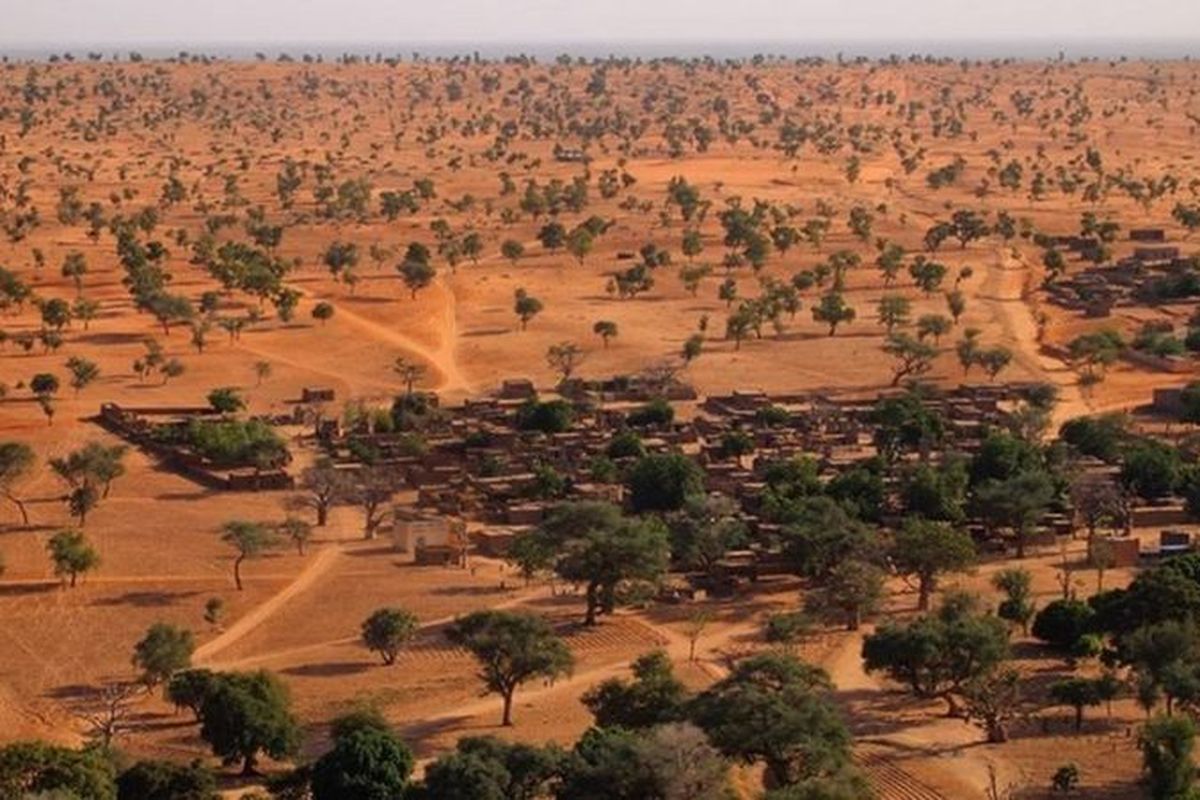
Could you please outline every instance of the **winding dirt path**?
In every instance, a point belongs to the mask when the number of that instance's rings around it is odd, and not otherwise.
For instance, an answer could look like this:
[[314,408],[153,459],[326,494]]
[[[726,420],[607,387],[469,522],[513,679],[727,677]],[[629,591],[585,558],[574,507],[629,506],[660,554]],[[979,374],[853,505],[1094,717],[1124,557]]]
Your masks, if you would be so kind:
[[335,545],[329,545],[318,551],[291,583],[269,599],[246,614],[218,636],[196,648],[192,661],[198,666],[216,667],[213,657],[243,638],[282,608],[295,597],[310,588],[328,572],[341,554],[341,548]]
[[1033,307],[1029,300],[1035,275],[1030,265],[1022,259],[1015,259],[1003,250],[996,252],[994,262],[987,267],[987,273],[976,299],[992,312],[992,316],[1005,335],[1014,342],[1014,360],[1044,381],[1059,387],[1059,401],[1054,412],[1052,429],[1056,431],[1062,423],[1071,418],[1091,413],[1092,408],[1080,391],[1075,373],[1065,363],[1043,353],[1038,335],[1038,324]]

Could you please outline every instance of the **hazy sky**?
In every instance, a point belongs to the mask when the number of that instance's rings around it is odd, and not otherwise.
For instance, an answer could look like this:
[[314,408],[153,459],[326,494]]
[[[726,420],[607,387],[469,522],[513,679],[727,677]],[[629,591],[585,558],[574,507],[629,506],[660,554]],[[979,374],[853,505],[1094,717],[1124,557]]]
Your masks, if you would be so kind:
[[93,43],[118,44],[236,44],[394,42],[400,45],[441,42],[482,43],[510,42],[703,41],[871,40],[932,42],[968,37],[983,40],[1022,38],[1078,40],[1089,38],[1200,38],[1200,0],[837,0],[0,0],[0,47],[65,46]]

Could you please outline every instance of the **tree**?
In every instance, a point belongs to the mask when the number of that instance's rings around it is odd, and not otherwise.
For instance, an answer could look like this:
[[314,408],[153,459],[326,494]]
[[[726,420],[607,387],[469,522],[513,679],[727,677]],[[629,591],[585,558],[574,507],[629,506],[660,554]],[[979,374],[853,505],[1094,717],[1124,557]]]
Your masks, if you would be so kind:
[[512,703],[515,692],[521,685],[536,677],[553,680],[570,672],[574,660],[569,649],[543,619],[529,614],[490,610],[470,613],[453,623],[446,632],[450,641],[469,650],[480,664],[479,676],[488,692],[500,694],[503,702],[502,722],[504,726],[512,726]]
[[1178,482],[1181,470],[1180,457],[1177,450],[1169,445],[1152,439],[1142,439],[1131,444],[1125,448],[1120,475],[1120,482],[1126,491],[1145,500],[1155,500],[1170,494]]
[[1013,352],[1004,346],[998,346],[979,351],[975,358],[988,375],[990,380],[994,381],[1001,371],[1009,366],[1013,358]]
[[239,391],[232,387],[222,387],[211,390],[207,396],[208,403],[213,410],[223,415],[229,415],[245,409],[246,404]]
[[300,729],[290,710],[290,699],[286,686],[266,670],[248,673],[221,673],[213,675],[202,702],[200,714],[201,724],[200,736],[227,765],[242,760],[242,775],[253,775],[260,754],[264,753],[277,759],[294,754],[299,746]]
[[1075,713],[1074,720],[1074,731],[1079,732],[1082,728],[1084,708],[1097,706],[1101,704],[1102,698],[1098,679],[1074,678],[1069,678],[1055,682],[1049,688],[1049,696],[1056,703],[1072,707]]
[[321,301],[313,305],[311,312],[312,318],[319,321],[323,325],[335,316],[335,306],[331,303],[325,301]]
[[628,581],[654,581],[666,570],[669,554],[668,535],[662,523],[654,519],[625,519],[617,507],[603,503],[583,502],[563,505],[553,510],[543,524],[534,531],[517,537],[518,552],[533,560],[520,564],[527,576],[540,569],[553,568],[562,578],[585,584],[586,611],[585,624],[595,624],[598,613],[611,613],[617,603],[617,588]]
[[419,291],[431,285],[437,274],[436,268],[426,261],[412,260],[405,260],[398,265],[397,269],[406,287],[410,292],[410,297],[415,300]]
[[87,262],[85,257],[80,251],[70,251],[65,255],[61,268],[61,273],[63,277],[72,280],[75,286],[77,294],[82,293],[83,283],[83,278],[88,272]]
[[946,335],[952,329],[952,323],[950,319],[940,314],[927,314],[921,316],[917,322],[917,336],[920,341],[930,337],[934,339],[935,346],[940,340],[941,336]]
[[927,260],[924,256],[919,256],[909,268],[909,272],[916,286],[928,295],[935,293],[941,285],[947,272],[947,268],[941,263]]
[[974,678],[963,687],[964,713],[966,719],[984,728],[988,743],[1002,743],[1008,741],[1008,722],[1017,714],[1020,697],[1021,675],[1014,669],[1000,668]]
[[898,572],[916,579],[918,590],[918,610],[925,611],[929,610],[930,598],[937,587],[939,576],[945,572],[962,570],[971,565],[975,557],[974,543],[970,536],[946,523],[909,517],[895,538],[891,548],[891,559]]
[[602,728],[620,727],[629,730],[646,729],[683,719],[687,690],[674,674],[670,659],[661,649],[641,656],[632,664],[633,680],[627,681],[617,678],[611,678],[585,692],[581,700],[595,718],[595,724]]
[[100,375],[100,369],[96,363],[85,358],[73,356],[66,361],[66,366],[71,376],[70,383],[77,397],[81,390],[95,381]]
[[415,761],[410,749],[397,737],[389,731],[375,727],[360,727],[340,732],[335,738],[332,749],[323,755],[311,767],[311,787],[313,800],[338,800],[351,797],[366,800],[390,800],[404,795]]
[[704,339],[704,335],[696,333],[690,336],[685,341],[683,346],[681,355],[685,365],[690,363],[700,356],[703,351]]
[[515,266],[517,262],[523,255],[525,251],[524,245],[519,241],[512,239],[507,239],[501,243],[501,252],[502,256]]
[[464,737],[458,741],[454,752],[440,757],[426,767],[424,789],[428,796],[446,800],[539,800],[548,795],[549,784],[558,777],[566,759],[556,746],[539,747],[521,743],[508,743],[493,737]]
[[630,470],[627,477],[631,506],[637,512],[679,510],[687,498],[703,492],[703,473],[695,462],[687,456],[678,453],[649,454],[638,460]]
[[547,365],[559,375],[560,383],[564,383],[570,379],[584,358],[584,351],[573,342],[565,341],[550,346],[547,351],[546,358]]
[[885,574],[877,565],[864,561],[851,559],[842,561],[831,568],[818,585],[811,590],[806,598],[805,611],[844,624],[847,630],[858,630],[864,618],[876,613],[883,599]]
[[530,295],[522,288],[518,288],[514,294],[514,311],[520,322],[521,330],[525,330],[529,322],[544,309],[543,303],[538,299]]
[[888,336],[883,346],[883,351],[897,361],[893,368],[892,386],[898,386],[903,379],[910,376],[919,376],[929,371],[937,354],[935,347],[905,333],[893,333]]
[[582,266],[587,255],[592,251],[595,241],[593,235],[586,228],[581,226],[572,230],[568,236],[566,242],[566,246],[569,253],[577,259],[578,263]]
[[1146,774],[1146,782],[1152,800],[1186,800],[1191,796],[1196,773],[1192,755],[1196,733],[1195,723],[1187,716],[1158,716],[1146,723],[1139,737],[1139,744],[1143,757],[1143,770]]
[[241,565],[245,560],[256,558],[275,544],[274,537],[264,524],[239,520],[232,520],[223,525],[221,531],[221,539],[236,550],[234,565],[234,575],[236,587],[240,592],[243,588],[241,576]]
[[751,657],[737,664],[731,674],[698,696],[691,707],[691,717],[707,734],[711,742],[728,756],[748,763],[763,762],[774,785],[786,786],[808,779],[831,776],[845,770],[849,764],[851,738],[828,694],[831,684],[824,671],[782,654],[770,653]]
[[401,648],[414,637],[419,627],[417,618],[412,613],[400,608],[381,608],[372,613],[361,625],[361,635],[364,645],[380,655],[385,665],[393,665]]
[[901,295],[883,295],[879,300],[877,308],[879,321],[887,333],[891,334],[894,328],[908,323],[911,310],[911,302]]
[[954,289],[946,293],[946,300],[947,308],[955,325],[957,325],[966,308],[966,298],[964,293],[959,289]]
[[996,573],[992,578],[991,585],[1005,594],[1005,599],[998,605],[997,614],[1000,618],[1020,626],[1023,632],[1028,633],[1028,625],[1033,616],[1035,609],[1032,598],[1032,576],[1029,571],[1021,568],[1007,568]]
[[170,761],[140,760],[120,774],[116,780],[116,800],[218,800],[217,783],[210,769],[197,761],[184,766]]
[[389,468],[379,465],[368,465],[358,471],[348,488],[346,498],[361,508],[364,516],[363,527],[365,539],[374,539],[383,523],[386,506],[396,491],[396,476]]
[[604,348],[608,348],[610,339],[615,338],[618,334],[618,326],[616,322],[603,320],[594,323],[592,332],[601,337]]
[[300,472],[299,488],[305,493],[289,499],[289,506],[297,509],[304,508],[312,509],[316,514],[316,526],[323,527],[327,524],[329,511],[335,502],[347,494],[349,487],[348,481],[343,472],[337,469],[332,460],[326,456],[318,458],[314,464]]
[[988,674],[1008,656],[1008,633],[1002,621],[994,617],[974,613],[970,605],[955,598],[953,602],[947,602],[934,614],[926,615],[909,624],[886,623],[864,639],[862,653],[867,672],[882,671],[894,680],[905,685],[918,697],[927,698],[939,697],[946,701],[951,716],[958,712],[957,696],[969,682]]
[[1040,640],[1066,654],[1072,653],[1080,639],[1089,631],[1095,612],[1088,604],[1078,600],[1060,599],[1049,603],[1037,613],[1032,628],[1033,635]]
[[983,482],[975,488],[975,510],[991,530],[997,527],[1007,528],[1013,532],[1016,543],[1016,556],[1024,559],[1028,539],[1042,515],[1054,497],[1055,489],[1051,476],[1041,469],[1031,469],[1001,480],[991,479]]
[[36,463],[36,457],[32,448],[25,443],[13,441],[2,441],[0,445],[0,495],[15,505],[21,515],[22,523],[27,526],[31,523],[25,502],[16,494],[16,488],[30,476]]
[[97,747],[75,750],[39,742],[14,742],[0,748],[0,796],[7,798],[57,797],[68,798],[87,798],[91,800],[115,800],[114,767],[111,759]]
[[811,309],[814,321],[828,325],[828,335],[833,336],[836,332],[837,327],[842,324],[852,322],[856,316],[855,309],[847,305],[841,293],[837,292],[830,292],[822,296],[818,304]]
[[190,667],[195,645],[191,631],[166,623],[159,622],[152,625],[144,636],[135,646],[132,660],[134,666],[142,670],[142,680],[149,688],[169,682],[174,674]]
[[99,554],[80,531],[65,529],[54,534],[47,542],[47,549],[54,567],[55,576],[69,580],[70,587],[75,587],[79,575],[93,570],[99,566],[100,560]]
[[279,532],[296,545],[298,555],[303,556],[305,544],[311,536],[312,526],[305,521],[289,515],[279,526]]

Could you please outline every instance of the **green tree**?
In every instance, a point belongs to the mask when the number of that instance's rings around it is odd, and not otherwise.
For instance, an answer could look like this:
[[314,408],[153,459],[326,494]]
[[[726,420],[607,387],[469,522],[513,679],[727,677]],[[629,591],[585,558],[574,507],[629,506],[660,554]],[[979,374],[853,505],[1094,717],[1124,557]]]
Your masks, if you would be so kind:
[[414,765],[414,757],[406,745],[391,732],[374,727],[360,727],[342,731],[334,738],[333,747],[313,763],[311,771],[312,800],[340,800],[344,798],[360,798],[364,800],[390,800],[403,796]]
[[1103,700],[1098,679],[1076,678],[1069,678],[1055,682],[1049,688],[1049,696],[1056,703],[1074,708],[1074,728],[1077,733],[1082,729],[1084,708],[1099,706]]
[[12,503],[18,510],[24,525],[29,525],[30,519],[25,503],[17,494],[17,488],[31,476],[36,463],[36,457],[32,448],[25,443],[14,441],[2,441],[0,445],[0,496]]
[[620,727],[629,730],[644,729],[683,719],[687,690],[674,674],[670,659],[664,651],[654,651],[637,658],[632,665],[633,681],[627,681],[617,678],[611,678],[589,689],[582,697],[582,702],[594,716],[596,725],[602,728]]
[[593,331],[596,335],[600,336],[606,349],[608,348],[610,339],[615,338],[618,334],[618,327],[616,322],[605,320],[595,322],[593,326]]
[[367,648],[379,654],[386,665],[394,664],[402,647],[414,638],[419,626],[417,618],[412,613],[400,608],[381,608],[372,613],[361,625],[361,638]]
[[80,531],[66,529],[56,533],[47,541],[47,549],[54,567],[55,575],[69,581],[70,587],[75,587],[79,575],[93,570],[99,566],[100,560],[99,554]]
[[86,798],[90,800],[116,800],[113,761],[99,748],[75,750],[39,742],[14,742],[0,748],[0,797],[9,798],[57,797],[66,798]]
[[168,761],[144,760],[137,762],[120,774],[116,780],[116,800],[218,800],[217,783],[211,770],[198,762],[184,765]]
[[290,697],[283,683],[265,670],[249,673],[221,673],[213,676],[202,701],[200,713],[201,725],[200,736],[226,764],[242,761],[242,775],[254,775],[259,755],[264,753],[272,758],[281,759],[296,753],[299,744],[300,729],[290,710]]
[[239,591],[243,589],[241,574],[241,567],[244,560],[256,558],[276,543],[270,530],[264,524],[240,520],[230,520],[223,525],[221,531],[221,539],[235,550],[234,571],[235,585]]
[[918,610],[927,611],[941,575],[946,572],[963,570],[974,562],[975,550],[973,541],[968,534],[946,523],[914,518],[908,518],[894,539],[891,548],[891,559],[898,572],[916,580],[918,592]]
[[710,741],[728,756],[749,763],[763,763],[774,785],[787,786],[804,780],[838,774],[849,765],[851,737],[829,696],[830,682],[824,671],[782,654],[765,654],[751,657],[737,664],[731,674],[698,696],[693,703],[690,716],[708,735]]
[[837,328],[842,324],[852,322],[856,316],[856,310],[847,304],[842,294],[836,291],[824,294],[817,305],[812,308],[812,313],[814,321],[828,325],[828,336],[835,335]]
[[1139,744],[1143,758],[1143,770],[1146,775],[1146,784],[1152,800],[1188,800],[1193,794],[1196,772],[1192,757],[1196,733],[1195,723],[1189,717],[1175,716],[1159,716],[1149,721],[1144,727],[1139,737]]
[[703,492],[703,473],[695,462],[685,455],[676,453],[646,455],[637,461],[629,471],[627,480],[632,508],[639,513],[650,511],[673,511],[682,508],[687,498]]
[[512,726],[512,703],[515,692],[521,685],[536,677],[552,680],[570,672],[573,662],[570,650],[543,619],[532,615],[502,611],[479,611],[464,616],[448,628],[447,635],[451,642],[467,649],[475,656],[480,668],[479,676],[488,691],[499,694],[503,700],[502,725]]
[[518,288],[514,294],[514,311],[520,322],[521,330],[525,330],[529,322],[545,308],[542,301],[530,295],[522,288]]
[[946,701],[950,714],[956,714],[959,707],[957,697],[968,683],[990,673],[1008,656],[1008,633],[1003,622],[994,616],[975,614],[970,604],[956,600],[946,603],[937,611],[906,625],[889,622],[882,625],[863,641],[864,668],[869,672],[882,671],[921,698],[941,698]]
[[805,612],[843,624],[848,631],[857,630],[864,619],[877,612],[884,596],[884,585],[885,575],[882,569],[873,563],[853,559],[842,561],[832,567],[817,586],[811,588],[805,600]]
[[151,687],[169,682],[174,674],[190,667],[191,659],[195,646],[191,631],[166,623],[160,622],[152,625],[142,639],[135,645],[132,660],[134,666],[141,670],[143,683]]

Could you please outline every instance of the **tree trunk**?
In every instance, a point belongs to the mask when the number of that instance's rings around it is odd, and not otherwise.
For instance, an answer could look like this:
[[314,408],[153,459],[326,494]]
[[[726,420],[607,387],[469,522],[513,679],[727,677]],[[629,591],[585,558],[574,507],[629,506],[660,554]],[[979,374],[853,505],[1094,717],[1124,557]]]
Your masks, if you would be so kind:
[[596,609],[597,605],[596,592],[596,585],[593,583],[589,583],[586,590],[586,604],[585,625],[591,626],[596,624]]
[[1074,729],[1077,733],[1082,729],[1083,715],[1083,706],[1077,706],[1075,709],[1074,725]]
[[240,556],[235,560],[234,571],[235,583],[237,590],[241,591],[243,588],[242,581],[240,575],[240,567],[245,556]]
[[987,742],[994,744],[1006,743],[1009,739],[1007,727],[1001,721],[990,721],[987,727]]
[[319,502],[316,507],[317,515],[317,526],[322,527],[327,524],[328,510],[328,503],[324,502]]
[[502,693],[503,702],[502,721],[502,726],[509,727],[513,726],[511,713],[513,700],[513,690],[510,689]]
[[21,514],[23,525],[28,526],[30,521],[26,506],[24,502],[12,494],[6,493],[5,497],[15,504]]

